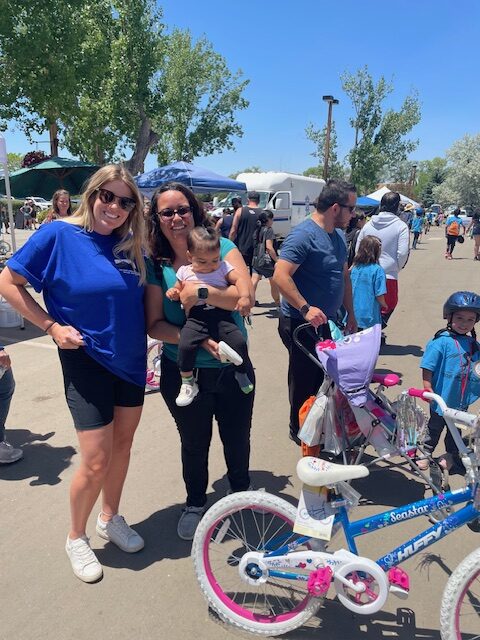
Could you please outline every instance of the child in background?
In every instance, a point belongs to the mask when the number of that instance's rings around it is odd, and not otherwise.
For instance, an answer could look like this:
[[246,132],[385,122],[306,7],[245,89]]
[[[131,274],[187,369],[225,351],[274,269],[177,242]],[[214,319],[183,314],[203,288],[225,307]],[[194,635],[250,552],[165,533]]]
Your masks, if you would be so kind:
[[460,236],[464,235],[465,231],[460,214],[460,209],[456,208],[446,220],[446,230],[445,230],[447,242],[447,246],[445,256],[446,259],[451,260],[453,259],[452,254],[456,244]]
[[382,245],[380,239],[374,236],[366,236],[361,241],[350,271],[352,285],[354,313],[358,324],[359,330],[368,328],[382,323],[381,314],[381,308],[386,309],[387,305],[385,299],[386,289],[386,275],[379,263]]
[[180,267],[177,272],[177,281],[174,286],[166,291],[166,296],[173,301],[178,301],[184,282],[195,282],[199,284],[198,293],[198,303],[190,309],[187,320],[180,332],[180,339],[178,347],[178,363],[182,379],[182,384],[176,402],[177,406],[188,406],[199,392],[199,388],[193,376],[193,370],[196,352],[206,339],[211,338],[218,342],[218,351],[221,359],[237,366],[238,370],[235,374],[238,383],[244,393],[250,393],[254,388],[246,372],[246,362],[248,358],[246,342],[230,311],[214,307],[208,304],[208,289],[206,285],[212,287],[225,288],[230,284],[236,285],[240,297],[237,304],[237,310],[242,311],[243,307],[249,308],[249,276],[247,272],[242,277],[228,262],[220,260],[220,242],[219,235],[215,229],[197,226],[189,234],[187,240],[187,256],[191,264]]
[[416,209],[416,215],[412,221],[411,230],[413,234],[413,238],[412,249],[416,249],[418,241],[423,229],[425,221],[423,209]]
[[[467,411],[470,404],[476,401],[480,396],[480,346],[477,341],[474,326],[480,316],[480,296],[472,292],[462,291],[452,294],[446,301],[443,308],[443,318],[447,320],[447,326],[436,333],[433,339],[428,343],[420,365],[422,369],[423,386],[427,390],[442,396],[448,406],[452,408]],[[442,432],[446,427],[445,444],[446,454],[439,459],[440,466],[450,472],[464,475],[465,471],[452,436],[442,416],[442,412],[436,403],[432,402],[430,409],[431,416],[428,425],[428,435],[425,445],[426,449],[433,453],[438,443]],[[425,470],[429,465],[425,459],[419,467]]]

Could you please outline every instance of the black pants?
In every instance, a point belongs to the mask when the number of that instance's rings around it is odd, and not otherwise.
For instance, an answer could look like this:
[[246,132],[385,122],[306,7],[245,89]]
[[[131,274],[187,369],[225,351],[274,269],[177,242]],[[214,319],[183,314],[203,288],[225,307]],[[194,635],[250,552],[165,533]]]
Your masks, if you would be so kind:
[[[179,369],[175,363],[162,356],[161,367],[160,390],[169,410],[175,421],[180,435],[183,476],[187,493],[186,505],[201,507],[205,505],[208,480],[208,457],[214,417],[217,421],[221,438],[230,486],[233,491],[244,491],[250,486],[249,472],[250,434],[254,397],[254,392],[243,394],[234,376],[235,366],[198,369],[198,380],[201,390],[192,403],[185,407],[178,407],[175,402],[181,383]],[[247,372],[253,383],[255,379],[252,365],[247,356]]]
[[444,441],[446,452],[452,455],[455,468],[463,469],[463,465],[460,458],[458,450],[450,431],[447,426],[444,418],[431,409],[430,414],[430,418],[427,426],[428,434],[425,443],[425,449],[432,453],[435,449],[440,439],[443,430],[446,430]]
[[248,269],[249,269],[250,275],[252,275],[252,265],[254,250],[253,245],[251,249],[250,249],[246,252],[242,252],[242,256],[246,264]]
[[[323,370],[302,352],[293,341],[293,332],[299,325],[304,323],[304,319],[295,319],[287,317],[280,313],[278,331],[283,343],[289,352],[288,381],[290,412],[290,421],[289,425],[291,437],[297,437],[299,426],[299,411],[305,400],[310,396],[316,394],[324,378]],[[315,334],[314,329],[310,328],[301,332],[299,337],[302,343],[315,358],[315,343],[322,337]],[[328,325],[322,325],[322,335],[326,338],[331,337]]]
[[414,231],[413,234],[413,239],[412,248],[415,249],[416,249],[419,237],[420,237],[421,233],[421,232]]
[[235,369],[242,373],[246,373],[248,356],[246,341],[242,333],[234,321],[230,311],[204,305],[192,308],[184,326],[181,331],[178,352],[178,366],[182,372],[193,371],[196,353],[201,344],[206,338],[210,337],[216,341],[224,341],[238,353],[245,362]]
[[457,240],[459,236],[450,235],[446,235],[447,241],[447,253],[452,254]]

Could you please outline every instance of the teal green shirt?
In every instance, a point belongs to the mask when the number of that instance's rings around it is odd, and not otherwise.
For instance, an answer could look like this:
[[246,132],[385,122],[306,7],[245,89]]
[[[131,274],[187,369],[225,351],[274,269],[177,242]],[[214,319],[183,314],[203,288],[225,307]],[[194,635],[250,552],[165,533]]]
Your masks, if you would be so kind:
[[[165,292],[170,288],[174,286],[176,281],[176,273],[173,267],[169,265],[163,265],[161,279],[156,278],[153,261],[148,258],[146,262],[147,272],[147,283],[162,287],[163,293],[163,307],[164,317],[170,324],[181,327],[186,323],[186,316],[179,302],[171,301],[165,296]],[[213,368],[227,366],[212,356],[203,348],[199,348],[197,352],[195,363],[195,368]],[[220,238],[220,259],[224,260],[226,256],[236,246],[231,240],[224,238]],[[166,357],[171,360],[177,362],[178,344],[163,343],[163,351]],[[232,317],[247,340],[247,335],[243,319],[238,312],[232,312]]]

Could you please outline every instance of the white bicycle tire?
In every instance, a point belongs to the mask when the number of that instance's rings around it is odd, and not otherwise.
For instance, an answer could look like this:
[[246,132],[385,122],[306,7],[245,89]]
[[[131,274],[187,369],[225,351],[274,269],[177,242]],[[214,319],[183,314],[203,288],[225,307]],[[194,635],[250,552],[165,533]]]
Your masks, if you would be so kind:
[[[480,632],[480,547],[463,560],[451,575],[446,585],[442,598],[440,610],[440,631],[442,640],[460,640],[464,638],[477,637]],[[464,630],[462,635],[459,607],[475,582],[475,590],[472,595],[477,604],[472,604],[474,616],[470,615],[465,624],[472,625]]]
[[[210,562],[209,553],[205,546],[210,544],[221,545],[223,541],[213,541],[213,532],[222,532],[222,526],[216,529],[218,524],[233,518],[238,515],[244,524],[247,519],[263,518],[266,527],[265,520],[273,515],[285,521],[286,527],[291,529],[291,525],[295,519],[296,509],[283,499],[265,492],[250,491],[235,493],[222,499],[209,509],[198,526],[192,546],[192,557],[196,575],[205,598],[221,619],[234,627],[257,635],[268,636],[280,635],[297,628],[308,621],[317,611],[323,599],[311,596],[306,588],[306,582],[292,581],[290,586],[305,589],[298,609],[272,618],[283,617],[278,621],[274,619],[267,621],[267,615],[250,614],[245,608],[248,596],[243,593],[243,606],[237,605],[223,590],[218,581],[218,573],[214,577]],[[237,569],[233,569],[234,551],[225,565],[233,568],[230,575],[234,576],[236,570],[241,588],[259,594],[258,587],[252,587],[242,582]],[[279,587],[268,577],[263,596],[267,607],[266,585],[273,589]],[[281,598],[277,596],[278,604],[282,603]],[[234,537],[231,541],[238,545]],[[254,606],[258,603],[256,595]],[[255,544],[249,550],[256,549]]]

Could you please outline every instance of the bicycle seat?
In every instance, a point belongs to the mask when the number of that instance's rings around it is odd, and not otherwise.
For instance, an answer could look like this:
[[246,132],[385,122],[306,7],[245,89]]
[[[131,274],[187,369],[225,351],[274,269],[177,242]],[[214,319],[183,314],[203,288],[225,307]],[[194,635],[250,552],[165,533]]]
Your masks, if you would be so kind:
[[384,374],[374,373],[372,377],[372,382],[381,384],[386,387],[394,386],[399,384],[401,380],[399,376],[393,373]]
[[311,486],[321,486],[332,485],[338,482],[351,480],[368,476],[370,471],[363,465],[347,465],[335,464],[316,457],[307,456],[300,459],[297,465],[297,475],[302,482]]

